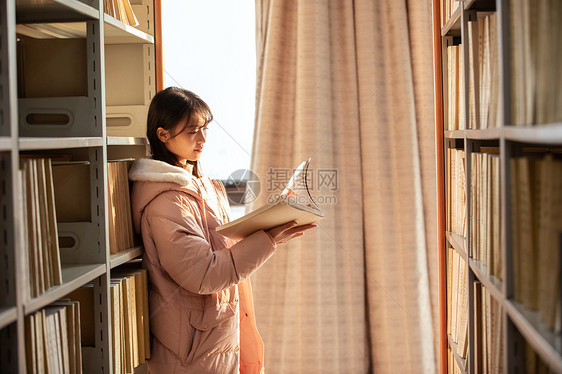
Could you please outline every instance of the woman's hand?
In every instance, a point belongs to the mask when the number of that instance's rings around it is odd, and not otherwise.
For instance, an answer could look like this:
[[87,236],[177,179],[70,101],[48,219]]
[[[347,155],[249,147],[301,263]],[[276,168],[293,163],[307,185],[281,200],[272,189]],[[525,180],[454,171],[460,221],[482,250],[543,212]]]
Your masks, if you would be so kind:
[[297,226],[297,221],[292,221],[265,231],[268,233],[276,244],[283,244],[296,237],[302,236],[306,230],[311,229],[317,227],[317,224],[312,224]]

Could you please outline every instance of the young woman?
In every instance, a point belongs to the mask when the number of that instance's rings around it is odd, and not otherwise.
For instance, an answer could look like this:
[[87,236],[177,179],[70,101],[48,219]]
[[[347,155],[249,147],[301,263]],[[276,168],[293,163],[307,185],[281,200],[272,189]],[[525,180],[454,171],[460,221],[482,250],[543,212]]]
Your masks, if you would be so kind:
[[252,294],[248,277],[273,255],[278,245],[298,236],[315,225],[298,226],[293,222],[265,231],[259,231],[238,242],[217,234],[214,228],[229,221],[229,204],[223,185],[218,181],[202,176],[198,161],[204,149],[208,125],[213,116],[206,103],[190,91],[172,87],[155,94],[148,112],[147,135],[152,153],[151,157],[135,161],[129,175],[133,182],[132,203],[134,227],[142,236],[145,251],[143,260],[148,270],[150,287],[150,327],[153,338],[148,368],[150,373],[260,373],[263,369],[263,345],[255,324]]

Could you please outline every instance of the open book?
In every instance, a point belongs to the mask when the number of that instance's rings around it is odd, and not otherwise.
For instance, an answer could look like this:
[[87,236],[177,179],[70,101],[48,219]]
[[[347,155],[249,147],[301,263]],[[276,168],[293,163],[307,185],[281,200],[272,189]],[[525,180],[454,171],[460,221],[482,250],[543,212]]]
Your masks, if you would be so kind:
[[[272,203],[267,204],[253,211],[238,219],[224,225],[217,227],[216,231],[222,235],[236,240],[240,240],[253,233],[260,230],[266,230],[286,223],[295,220],[299,226],[312,223],[320,220],[325,217],[325,213],[316,204],[312,198],[307,182],[307,174],[310,158],[306,161],[302,162],[293,174],[287,185],[279,197]],[[299,191],[305,191],[306,194],[298,194]]]

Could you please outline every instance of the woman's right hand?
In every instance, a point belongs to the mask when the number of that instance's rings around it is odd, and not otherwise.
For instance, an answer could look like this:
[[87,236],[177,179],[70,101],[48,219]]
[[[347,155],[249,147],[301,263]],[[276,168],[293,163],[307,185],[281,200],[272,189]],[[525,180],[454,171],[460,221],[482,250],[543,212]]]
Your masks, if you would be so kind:
[[271,237],[276,244],[283,244],[296,237],[302,236],[304,233],[304,231],[317,227],[316,223],[311,224],[298,226],[296,221],[292,221],[287,223],[270,229],[266,231]]

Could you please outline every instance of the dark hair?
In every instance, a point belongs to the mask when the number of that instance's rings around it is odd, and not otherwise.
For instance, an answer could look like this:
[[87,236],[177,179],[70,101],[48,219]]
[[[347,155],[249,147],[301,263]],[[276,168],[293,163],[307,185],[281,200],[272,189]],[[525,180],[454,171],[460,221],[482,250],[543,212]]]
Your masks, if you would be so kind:
[[[208,105],[197,95],[190,91],[176,87],[169,87],[155,94],[152,100],[148,111],[147,126],[147,136],[150,146],[153,159],[163,161],[174,166],[181,166],[176,156],[168,150],[158,136],[157,130],[160,126],[165,130],[176,133],[171,136],[176,136],[180,133],[190,124],[192,119],[196,116],[205,119],[205,125],[212,121],[213,116]],[[200,178],[202,175],[197,161],[187,161],[194,166],[193,168],[193,175]],[[176,129],[180,122],[184,124],[182,128]]]

